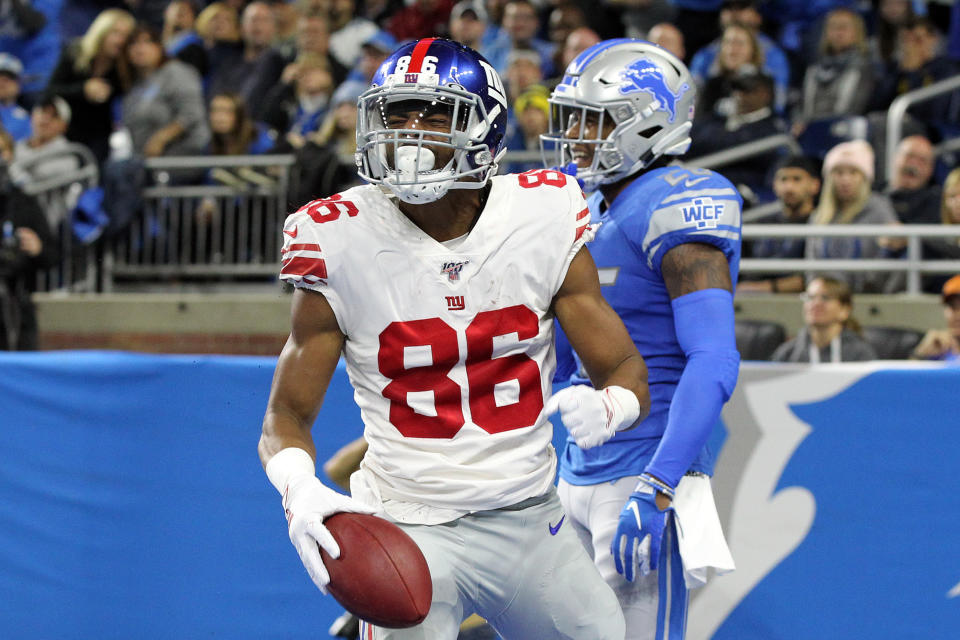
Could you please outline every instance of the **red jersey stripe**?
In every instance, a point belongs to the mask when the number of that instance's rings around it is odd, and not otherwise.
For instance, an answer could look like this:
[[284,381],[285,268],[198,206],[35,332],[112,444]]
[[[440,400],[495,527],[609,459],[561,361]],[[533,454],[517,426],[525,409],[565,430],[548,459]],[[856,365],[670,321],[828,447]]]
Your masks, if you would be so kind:
[[585,217],[589,216],[589,208],[585,208],[580,212],[578,213],[576,219],[579,220],[583,219]]
[[575,240],[579,240],[582,235],[589,225],[590,224],[584,224],[576,229]]
[[295,276],[310,276],[320,279],[326,279],[328,276],[324,259],[296,256],[290,258],[284,259],[280,274],[282,275]]
[[309,251],[314,251],[319,252],[322,250],[318,244],[312,244],[302,243],[300,244],[292,244],[282,249],[282,253],[302,250]]
[[435,38],[424,38],[416,44],[411,54],[411,60],[408,69],[408,73],[420,73],[423,60],[431,44],[434,42]]

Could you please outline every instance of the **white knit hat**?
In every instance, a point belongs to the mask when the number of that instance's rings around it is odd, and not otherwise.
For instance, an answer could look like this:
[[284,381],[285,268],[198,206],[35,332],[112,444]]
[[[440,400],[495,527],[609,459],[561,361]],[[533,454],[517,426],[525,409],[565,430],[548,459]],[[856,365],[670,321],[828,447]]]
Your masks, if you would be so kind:
[[859,170],[864,174],[869,182],[873,182],[875,174],[875,157],[874,152],[870,144],[862,140],[854,140],[837,144],[827,153],[824,161],[822,171],[824,176],[828,176],[832,169],[838,166],[849,166]]

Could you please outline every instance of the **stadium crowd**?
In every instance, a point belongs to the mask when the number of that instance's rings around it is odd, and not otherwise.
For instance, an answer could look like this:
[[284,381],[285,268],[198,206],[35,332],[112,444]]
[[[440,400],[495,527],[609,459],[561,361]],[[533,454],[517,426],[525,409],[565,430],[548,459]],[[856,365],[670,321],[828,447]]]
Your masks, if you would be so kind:
[[[960,170],[952,153],[936,153],[938,145],[960,136],[960,88],[909,108],[892,171],[883,166],[887,110],[895,97],[960,73],[960,4],[941,0],[395,0],[214,1],[172,0],[40,2],[20,1],[0,4],[0,138],[6,151],[3,189],[16,190],[76,167],[77,159],[51,153],[71,143],[86,146],[100,166],[102,179],[129,183],[129,158],[196,155],[294,154],[299,188],[291,197],[291,207],[315,196],[332,194],[358,182],[354,164],[356,101],[385,57],[402,42],[426,36],[446,36],[479,50],[502,77],[511,107],[507,135],[509,151],[536,151],[550,119],[549,93],[575,55],[603,39],[625,36],[648,39],[687,61],[699,89],[689,159],[772,135],[791,135],[803,152],[801,157],[774,150],[720,168],[740,190],[747,207],[776,202],[775,213],[756,222],[839,224],[960,224]],[[906,242],[892,234],[889,238],[828,238],[757,241],[745,246],[744,257],[868,258],[905,256]],[[904,279],[899,273],[829,274],[856,294],[903,291]],[[740,291],[806,292],[807,277],[747,275]],[[924,259],[956,259],[960,254],[957,238],[923,240]],[[925,276],[923,290],[939,294],[947,277]],[[507,162],[500,171],[521,171],[541,166],[539,162]],[[211,171],[197,181],[216,182],[221,174]],[[46,211],[51,227],[61,221]]]

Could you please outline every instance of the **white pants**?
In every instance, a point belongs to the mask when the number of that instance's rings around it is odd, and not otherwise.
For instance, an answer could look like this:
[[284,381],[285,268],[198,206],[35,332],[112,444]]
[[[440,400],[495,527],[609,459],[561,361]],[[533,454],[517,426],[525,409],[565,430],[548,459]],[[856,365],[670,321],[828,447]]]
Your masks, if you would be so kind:
[[625,618],[627,640],[683,640],[685,632],[688,603],[688,582],[697,583],[709,567],[732,569],[732,560],[721,532],[708,476],[684,476],[678,486],[674,507],[683,514],[681,525],[688,539],[708,548],[699,557],[688,559],[686,570],[692,574],[686,577],[675,520],[671,517],[665,530],[657,571],[644,576],[636,574],[634,582],[628,582],[616,570],[610,548],[616,531],[620,513],[638,481],[638,476],[629,476],[615,481],[596,485],[572,485],[561,480],[558,489],[560,499],[573,527],[603,578],[615,591]]
[[360,638],[382,640],[452,640],[456,638],[461,621],[473,612],[482,615],[505,640],[622,640],[625,634],[623,617],[615,595],[597,572],[569,523],[560,521],[565,518],[556,493],[552,491],[549,495],[506,508],[474,513],[441,525],[414,525],[398,523],[419,545],[429,565],[433,582],[433,600],[429,614],[423,623],[410,629],[382,629],[363,623]]

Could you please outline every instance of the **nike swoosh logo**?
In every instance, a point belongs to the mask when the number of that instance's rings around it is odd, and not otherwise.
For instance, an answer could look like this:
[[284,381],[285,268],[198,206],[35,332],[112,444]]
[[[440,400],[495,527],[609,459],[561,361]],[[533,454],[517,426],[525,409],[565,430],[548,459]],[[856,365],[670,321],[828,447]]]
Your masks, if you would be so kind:
[[638,530],[642,530],[642,524],[638,508],[635,502],[631,501],[628,507],[633,513],[637,524]]
[[695,185],[701,182],[709,179],[709,176],[699,177],[701,178],[691,179],[687,179],[684,183],[684,187],[690,187]]
[[563,523],[565,518],[565,514],[555,526],[548,524],[549,530],[551,535],[555,536],[559,530]]
[[292,238],[296,238],[298,234],[298,227],[295,227],[292,232],[285,229],[283,231],[285,234]]

